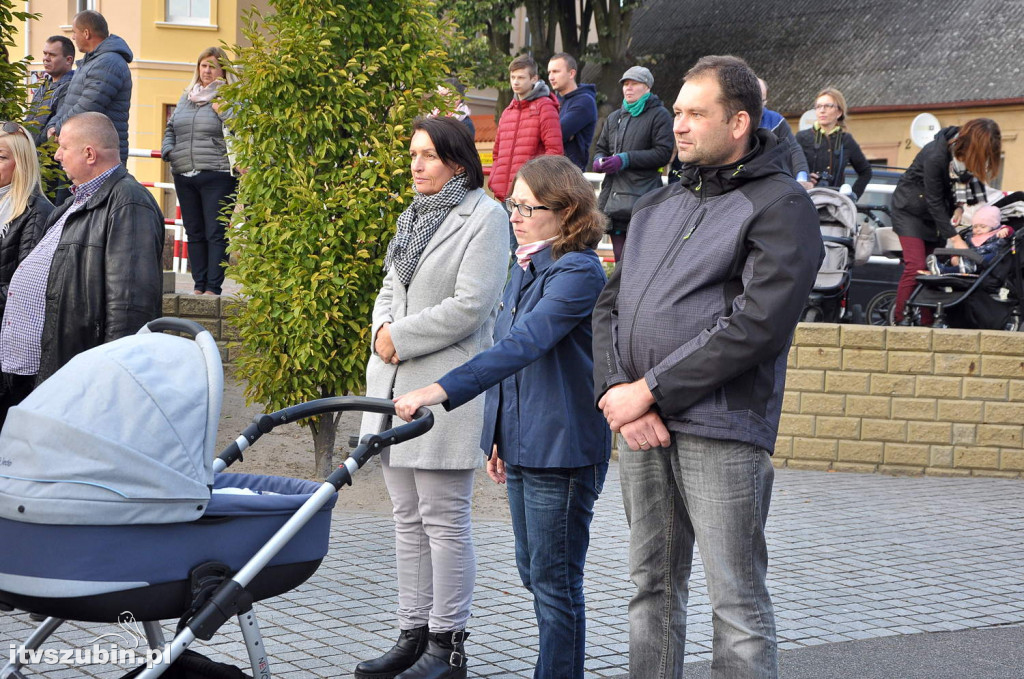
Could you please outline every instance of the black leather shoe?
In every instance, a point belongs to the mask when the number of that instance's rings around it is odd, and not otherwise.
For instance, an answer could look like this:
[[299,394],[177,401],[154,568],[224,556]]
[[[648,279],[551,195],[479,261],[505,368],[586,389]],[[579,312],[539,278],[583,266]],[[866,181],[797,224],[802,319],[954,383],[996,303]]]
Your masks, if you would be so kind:
[[470,635],[462,629],[443,633],[430,633],[426,650],[416,663],[412,667],[398,675],[395,679],[467,679],[467,659],[463,642]]
[[355,679],[394,679],[397,675],[413,666],[427,648],[428,636],[428,626],[423,626],[407,630],[401,630],[398,640],[394,646],[381,657],[359,663],[355,669],[354,674]]

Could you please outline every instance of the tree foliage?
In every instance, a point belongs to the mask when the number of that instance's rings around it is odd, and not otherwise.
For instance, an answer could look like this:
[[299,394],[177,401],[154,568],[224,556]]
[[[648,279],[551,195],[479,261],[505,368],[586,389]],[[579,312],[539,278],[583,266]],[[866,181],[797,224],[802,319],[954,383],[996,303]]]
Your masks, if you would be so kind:
[[[372,305],[383,278],[382,260],[397,217],[411,197],[408,146],[412,118],[443,104],[435,89],[448,73],[440,23],[426,0],[270,0],[277,13],[263,18],[251,13],[246,16],[244,33],[252,47],[234,46],[240,82],[222,89],[235,114],[232,123],[238,164],[249,171],[241,179],[231,247],[240,255],[230,274],[241,284],[248,303],[236,307],[242,353],[236,367],[248,382],[247,398],[277,408],[313,398],[363,391]],[[329,471],[337,416],[323,416],[312,421],[318,473]]]
[[15,4],[13,0],[0,0],[0,120],[19,121],[23,118],[24,105],[27,99],[27,91],[26,82],[30,58],[15,59],[10,50],[15,47],[14,36],[17,31],[16,22],[26,22],[39,16],[14,10]]
[[499,91],[499,115],[508,96],[507,67],[513,55],[511,40],[512,19],[517,9],[524,6],[528,18],[529,46],[519,50],[531,54],[537,62],[543,78],[547,62],[556,49],[556,40],[560,40],[560,50],[571,54],[577,59],[580,74],[588,63],[594,67],[590,80],[596,83],[604,101],[617,103],[622,97],[618,80],[624,70],[646,56],[630,53],[630,31],[633,12],[643,4],[643,0],[479,0],[438,0],[438,8],[444,16],[460,26],[467,39],[454,41],[453,58],[458,72],[469,72],[474,75],[466,82],[476,87],[496,87]]

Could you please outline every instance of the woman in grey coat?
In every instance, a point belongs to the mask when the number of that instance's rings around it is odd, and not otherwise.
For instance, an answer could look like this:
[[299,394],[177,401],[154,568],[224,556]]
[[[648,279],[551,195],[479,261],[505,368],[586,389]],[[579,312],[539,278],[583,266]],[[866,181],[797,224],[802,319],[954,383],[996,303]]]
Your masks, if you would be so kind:
[[[416,192],[412,203],[402,214],[385,259],[386,274],[372,314],[373,351],[367,366],[367,396],[390,398],[431,382],[492,345],[492,329],[508,266],[508,218],[502,207],[482,191],[483,173],[474,142],[465,126],[454,118],[428,118],[415,120],[410,148],[412,176]],[[355,670],[356,679],[435,679],[467,676],[463,643],[475,579],[475,556],[471,536],[470,511],[475,470],[484,465],[485,455],[480,446],[484,407],[482,395],[453,413],[435,412],[435,425],[429,433],[391,448],[381,456],[386,484],[394,506],[399,601],[397,616],[401,632],[397,644],[382,657],[360,663]],[[385,424],[380,416],[369,414],[363,418],[362,433],[379,431]]]
[[166,126],[162,147],[162,159],[170,164],[174,183],[188,240],[188,257],[196,294],[217,295],[221,293],[227,256],[226,219],[222,211],[233,202],[237,184],[228,152],[224,124],[228,117],[227,105],[217,99],[219,89],[232,74],[225,75],[224,67],[230,63],[224,51],[217,47],[209,47],[200,54],[192,80],[183,94]]

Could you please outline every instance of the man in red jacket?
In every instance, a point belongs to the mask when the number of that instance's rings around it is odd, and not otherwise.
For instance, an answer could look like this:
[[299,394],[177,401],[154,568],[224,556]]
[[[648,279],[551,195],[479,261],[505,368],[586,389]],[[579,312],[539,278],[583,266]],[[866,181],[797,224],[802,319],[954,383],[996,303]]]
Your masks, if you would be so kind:
[[536,62],[529,55],[523,55],[513,60],[509,66],[510,84],[514,94],[513,99],[501,115],[493,148],[493,162],[488,186],[498,200],[503,202],[511,191],[512,183],[519,168],[530,159],[542,155],[563,155],[562,133],[559,118],[559,102],[546,83],[538,78]]

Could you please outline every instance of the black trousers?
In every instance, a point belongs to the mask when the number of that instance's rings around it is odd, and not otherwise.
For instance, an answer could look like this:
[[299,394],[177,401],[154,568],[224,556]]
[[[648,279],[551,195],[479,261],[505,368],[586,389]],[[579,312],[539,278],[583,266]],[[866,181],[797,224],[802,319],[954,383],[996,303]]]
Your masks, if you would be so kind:
[[36,376],[32,374],[28,376],[4,373],[0,377],[0,429],[6,420],[7,414],[10,408],[19,404],[34,389]]
[[224,266],[228,259],[226,251],[228,242],[226,232],[228,221],[225,210],[233,204],[238,180],[226,172],[202,171],[194,176],[172,175],[181,209],[182,219],[188,238],[188,256],[195,289],[220,294],[224,279]]

